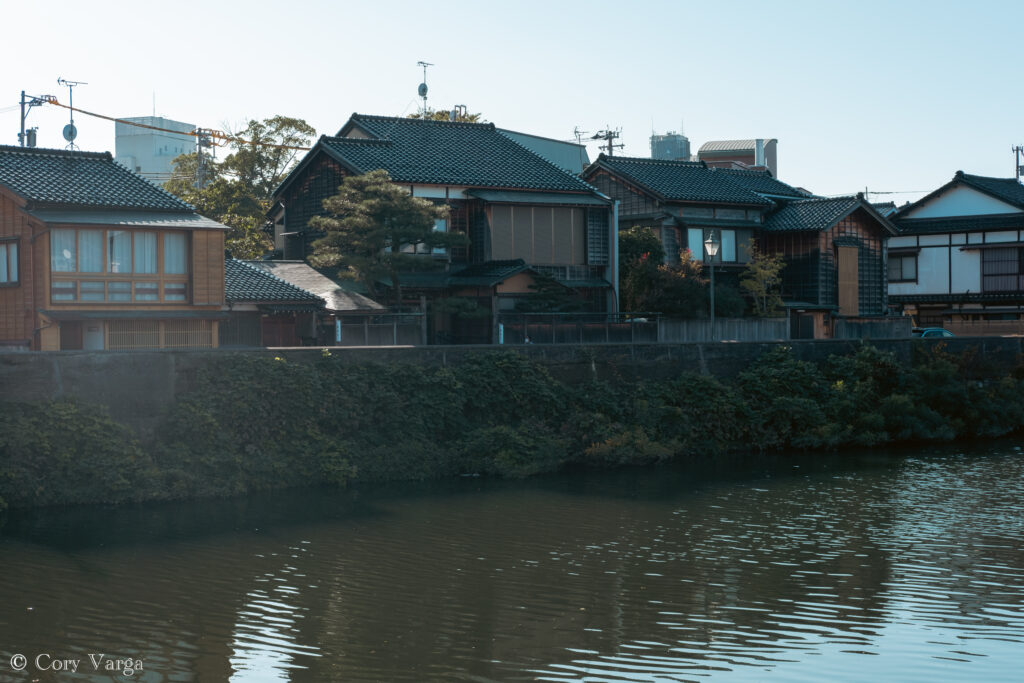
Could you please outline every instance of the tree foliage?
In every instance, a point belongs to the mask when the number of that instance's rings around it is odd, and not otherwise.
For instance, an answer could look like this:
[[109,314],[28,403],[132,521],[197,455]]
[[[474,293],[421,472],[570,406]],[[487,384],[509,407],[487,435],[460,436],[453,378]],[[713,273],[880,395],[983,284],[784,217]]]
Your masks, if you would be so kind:
[[406,189],[392,183],[389,174],[381,169],[361,175],[346,177],[337,194],[323,201],[327,215],[311,218],[310,225],[327,233],[315,242],[310,261],[316,267],[341,268],[340,276],[352,278],[364,283],[374,297],[380,297],[379,286],[380,281],[390,281],[396,307],[400,307],[402,300],[401,276],[403,272],[434,268],[431,250],[464,244],[467,238],[463,234],[435,231],[435,220],[448,218],[448,208],[411,195]]
[[623,310],[659,312],[670,317],[692,318],[700,317],[708,305],[707,281],[703,276],[701,263],[690,257],[688,249],[682,253],[677,264],[664,264],[654,258],[650,252],[645,252],[630,262],[623,264],[620,273],[620,293]]
[[[424,119],[434,121],[450,121],[450,111],[441,109],[440,110],[427,107],[425,116],[423,112],[418,111],[408,115],[407,118],[414,119]],[[480,123],[484,122],[481,113],[465,113],[461,110],[457,110],[455,121],[466,123]]]
[[194,206],[199,213],[231,227],[225,243],[228,249],[237,258],[258,258],[273,246],[263,230],[266,212],[269,208],[272,192],[283,179],[302,151],[295,148],[308,146],[317,132],[303,120],[280,115],[260,121],[250,120],[246,126],[231,136],[248,142],[234,141],[228,144],[234,151],[221,162],[212,164],[212,174],[202,189],[195,187],[199,171],[197,154],[186,154],[175,158],[173,176],[164,186],[168,191]]
[[618,246],[620,266],[622,270],[628,269],[631,265],[640,260],[652,262],[656,264],[662,263],[665,258],[665,250],[660,240],[653,228],[647,227],[635,226],[619,232],[619,242]]
[[778,253],[769,254],[760,250],[755,246],[750,246],[751,259],[741,277],[740,287],[751,297],[753,315],[761,317],[776,316],[783,305],[781,294],[781,273],[785,266],[782,255]]

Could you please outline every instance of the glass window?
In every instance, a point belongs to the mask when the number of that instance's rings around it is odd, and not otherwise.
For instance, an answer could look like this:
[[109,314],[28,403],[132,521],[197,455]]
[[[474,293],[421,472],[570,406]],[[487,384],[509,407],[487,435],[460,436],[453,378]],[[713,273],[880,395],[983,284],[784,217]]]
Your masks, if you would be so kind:
[[131,233],[124,231],[109,231],[108,236],[109,272],[114,273],[132,273],[131,258]]
[[[447,233],[447,219],[435,219],[433,232]],[[446,249],[443,247],[434,247],[432,253],[442,255],[446,253]]]
[[105,301],[105,283],[102,281],[92,281],[84,280],[79,283],[81,296],[81,301]]
[[186,235],[183,233],[168,233],[164,235],[164,274],[184,274],[187,272],[186,245]]
[[51,287],[51,297],[53,301],[76,301],[76,281],[69,281],[53,280]]
[[688,247],[691,253],[691,258],[701,261],[705,259],[703,240],[703,230],[699,228],[688,228],[687,233],[687,241]]
[[736,255],[736,234],[734,230],[721,230],[721,262],[734,262],[737,260]]
[[157,273],[157,238],[156,233],[146,232],[137,232],[133,234],[134,240],[134,273],[153,274]]
[[107,283],[108,293],[108,301],[115,302],[131,302],[131,282],[120,282],[112,281]]
[[164,283],[164,301],[186,301],[186,283]]
[[66,229],[53,229],[51,233],[51,270],[58,272],[74,272],[76,268],[76,235],[74,230]]
[[13,241],[0,243],[0,283],[9,284],[18,282],[18,243]]
[[83,230],[79,232],[78,245],[80,249],[78,267],[78,272],[103,272],[103,230]]
[[158,282],[144,282],[135,282],[135,301],[158,301]]

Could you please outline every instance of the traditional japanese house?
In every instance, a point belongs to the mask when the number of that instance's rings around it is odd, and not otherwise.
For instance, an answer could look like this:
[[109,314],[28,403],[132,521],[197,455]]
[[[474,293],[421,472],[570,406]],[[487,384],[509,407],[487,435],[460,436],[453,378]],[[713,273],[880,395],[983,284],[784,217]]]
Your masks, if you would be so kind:
[[1024,186],[1014,178],[998,178],[972,175],[958,171],[952,180],[918,201],[900,208],[893,218],[900,235],[889,240],[888,259],[889,298],[893,306],[912,316],[920,326],[944,326],[958,334],[1024,334]]
[[0,150],[0,344],[12,348],[38,350],[109,350],[216,346],[224,296],[224,226],[195,213],[192,207],[112,161],[111,154],[2,146]]
[[[486,265],[521,259],[531,272],[548,274],[578,294],[592,311],[613,311],[616,304],[615,222],[612,202],[588,184],[501,133],[493,124],[461,123],[354,114],[334,137],[323,136],[275,191],[275,206],[271,214],[275,245],[287,259],[303,259],[309,252],[311,243],[318,235],[309,225],[310,218],[323,213],[323,200],[334,194],[345,176],[382,169],[412,194],[450,207],[449,219],[437,221],[436,230],[462,232],[469,236],[469,246],[423,254],[439,266],[434,272],[412,273],[401,281],[408,305],[415,308],[421,300],[451,295],[450,279],[471,266],[501,275],[503,268]],[[477,301],[496,315],[499,295],[519,292],[525,284],[518,277],[515,283],[497,282]],[[521,270],[507,277],[521,276]]]
[[783,273],[782,296],[793,313],[795,337],[832,337],[834,317],[869,318],[886,314],[885,243],[896,228],[860,196],[821,200],[774,178],[769,171],[711,167],[703,162],[671,161],[601,155],[582,175],[585,180],[619,202],[619,229],[637,226],[651,227],[659,234],[669,262],[679,258],[680,251],[688,249],[697,260],[705,260],[704,243],[713,231],[722,245],[714,266],[736,277],[749,261],[751,245],[765,252],[782,254],[786,264]]

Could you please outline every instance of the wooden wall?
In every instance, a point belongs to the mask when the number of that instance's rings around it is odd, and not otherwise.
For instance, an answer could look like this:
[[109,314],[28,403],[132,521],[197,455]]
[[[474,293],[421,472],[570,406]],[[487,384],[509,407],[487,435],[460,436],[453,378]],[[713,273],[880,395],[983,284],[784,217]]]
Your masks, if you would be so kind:
[[0,344],[9,343],[16,344],[30,342],[33,336],[35,316],[34,311],[34,295],[37,285],[35,277],[37,270],[32,249],[32,230],[27,216],[19,209],[20,201],[0,190],[0,238],[9,244],[13,243],[17,244],[18,254],[18,282],[10,284],[0,284]]

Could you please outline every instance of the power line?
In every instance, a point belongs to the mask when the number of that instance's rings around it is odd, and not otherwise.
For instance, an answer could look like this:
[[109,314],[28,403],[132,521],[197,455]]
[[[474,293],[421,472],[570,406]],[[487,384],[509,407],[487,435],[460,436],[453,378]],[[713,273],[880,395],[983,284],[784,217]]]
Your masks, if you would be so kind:
[[[229,143],[305,151],[313,148],[306,146],[289,145],[249,140],[227,134],[218,130],[199,128],[189,131],[174,130],[105,115],[80,109],[73,110],[81,114],[126,125],[178,135],[186,135],[198,138],[205,137],[209,138],[212,145],[223,146]],[[72,109],[67,105],[60,103],[55,97],[45,96],[45,103],[68,109]]]

